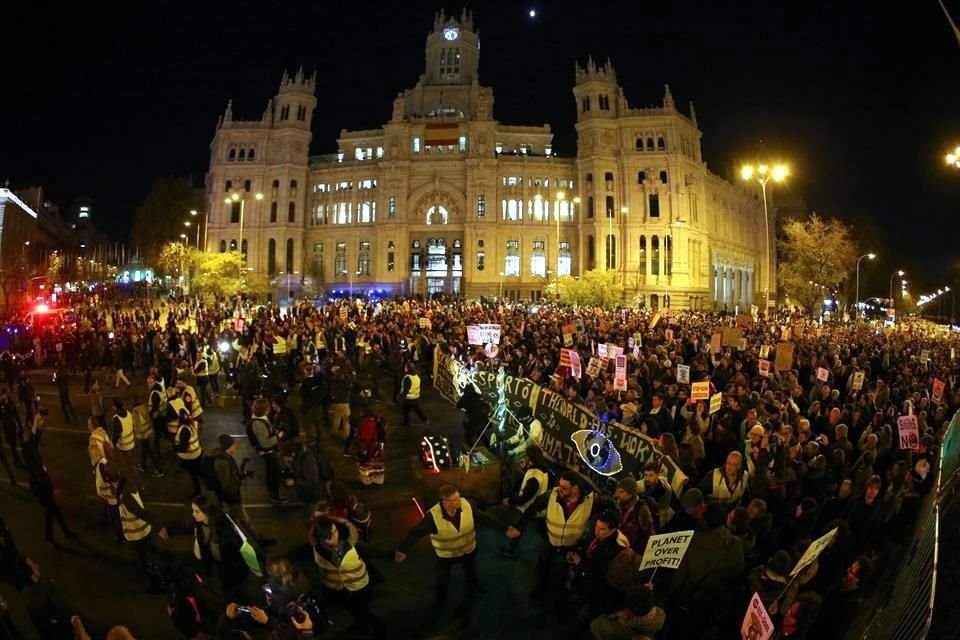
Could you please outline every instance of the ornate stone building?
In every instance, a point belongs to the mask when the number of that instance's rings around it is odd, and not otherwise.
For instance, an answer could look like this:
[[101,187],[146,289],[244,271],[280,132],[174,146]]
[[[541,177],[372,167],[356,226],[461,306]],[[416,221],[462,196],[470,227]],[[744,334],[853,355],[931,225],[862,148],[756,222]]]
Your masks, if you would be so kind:
[[251,270],[314,280],[326,291],[398,294],[502,295],[517,299],[537,299],[555,274],[575,276],[594,267],[616,269],[626,286],[628,302],[637,296],[653,307],[733,309],[763,300],[764,213],[756,193],[712,174],[701,159],[700,133],[691,103],[688,115],[678,110],[667,86],[659,108],[630,108],[611,63],[576,65],[574,95],[577,112],[577,158],[560,158],[553,152],[551,127],[505,125],[494,119],[493,90],[478,83],[479,34],[469,13],[449,18],[440,13],[426,39],[426,68],[414,87],[396,95],[391,120],[375,130],[341,131],[336,154],[309,156],[310,124],[316,102],[314,77],[284,75],[278,92],[258,121],[234,120],[230,103],[216,127],[206,185],[209,217],[206,250],[233,250],[241,240]]

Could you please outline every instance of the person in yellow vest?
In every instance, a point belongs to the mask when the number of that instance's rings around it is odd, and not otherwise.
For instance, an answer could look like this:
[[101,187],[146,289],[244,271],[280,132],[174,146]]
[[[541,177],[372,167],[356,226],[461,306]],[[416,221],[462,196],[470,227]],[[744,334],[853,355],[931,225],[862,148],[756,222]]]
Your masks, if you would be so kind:
[[321,571],[325,600],[339,603],[354,617],[357,627],[371,627],[375,637],[383,637],[383,624],[369,609],[372,593],[367,566],[358,550],[359,534],[356,528],[348,521],[323,515],[316,518],[309,534],[315,562]]
[[119,542],[123,542],[123,537],[115,481],[116,473],[105,457],[101,458],[94,466],[93,470],[96,494],[103,503],[108,524],[114,531]]
[[417,367],[415,363],[407,363],[404,367],[405,374],[401,382],[401,390],[400,397],[402,398],[403,426],[410,427],[409,419],[410,413],[412,410],[420,419],[425,424],[430,424],[425,414],[419,405],[419,401],[421,394],[421,379],[417,371]]
[[144,573],[150,562],[157,552],[156,535],[165,540],[168,534],[164,528],[155,533],[146,511],[145,506],[136,486],[121,474],[116,477],[115,484],[118,503],[118,510],[124,539],[134,547],[138,560],[138,573]]
[[528,524],[538,512],[546,510],[547,543],[542,547],[538,563],[538,584],[533,593],[535,598],[549,599],[559,610],[564,606],[565,594],[565,577],[568,566],[568,555],[573,553],[589,531],[591,518],[603,509],[605,501],[597,497],[594,492],[584,487],[583,481],[579,475],[571,471],[565,471],[559,478],[557,488],[536,498],[528,507],[516,526],[508,528],[507,537],[516,539],[520,537]]
[[175,438],[174,447],[182,469],[190,475],[194,490],[193,496],[200,496],[202,492],[201,481],[203,470],[203,452],[199,436],[199,431],[196,423],[184,412],[181,416]]
[[113,459],[114,455],[112,440],[106,430],[100,426],[94,416],[88,417],[87,426],[89,434],[88,441],[88,451],[91,468],[97,464],[101,459],[106,458],[108,461]]
[[154,466],[153,477],[160,478],[166,474],[162,471],[159,457],[154,444],[154,428],[149,409],[138,397],[134,397],[133,402],[132,414],[135,439],[140,451],[140,461],[136,464],[136,468],[139,473],[146,473],[147,457],[151,458]]
[[140,480],[134,467],[135,463],[135,438],[132,413],[124,409],[122,398],[114,398],[112,402],[114,409],[114,414],[111,419],[110,430],[116,453],[116,462],[124,474],[134,478],[135,482],[140,486]]
[[203,426],[203,420],[202,416],[204,411],[196,391],[194,387],[182,381],[178,381],[176,386],[178,390],[178,394],[189,414],[192,420],[198,424],[198,428],[202,430]]
[[744,467],[742,454],[734,450],[727,456],[724,467],[715,469],[704,477],[700,484],[699,488],[710,504],[721,504],[728,512],[740,504],[748,488],[748,474]]
[[219,394],[219,375],[221,368],[220,359],[218,353],[207,344],[204,349],[204,355],[207,359],[209,363],[208,370],[209,381],[214,397]]
[[168,438],[175,442],[176,437],[181,425],[181,419],[184,415],[189,416],[189,413],[184,402],[178,395],[178,390],[174,387],[170,387],[166,389],[167,402],[166,403],[166,427]]
[[401,564],[406,558],[407,551],[419,540],[428,534],[437,559],[435,591],[432,615],[428,617],[428,627],[445,605],[449,589],[451,571],[454,565],[462,565],[467,583],[464,595],[464,604],[460,621],[466,624],[476,593],[485,593],[478,580],[476,566],[476,553],[477,545],[476,522],[487,522],[501,529],[503,524],[487,513],[474,507],[468,500],[461,498],[458,488],[445,483],[438,490],[440,501],[426,512],[421,522],[412,529],[398,547],[395,553],[395,561]]
[[[525,472],[516,495],[504,499],[495,512],[496,518],[516,525],[535,499],[549,492],[549,479],[546,462],[539,447],[532,445],[526,449],[526,455],[519,463],[520,470]],[[507,544],[499,549],[499,554],[508,558],[514,558],[520,537],[509,539]]]

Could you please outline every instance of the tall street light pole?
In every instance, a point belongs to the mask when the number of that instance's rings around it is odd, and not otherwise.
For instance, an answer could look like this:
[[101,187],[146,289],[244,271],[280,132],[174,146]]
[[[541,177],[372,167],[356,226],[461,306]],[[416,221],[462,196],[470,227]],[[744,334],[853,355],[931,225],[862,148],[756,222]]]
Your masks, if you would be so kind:
[[[240,263],[239,274],[242,281],[245,253],[243,250],[243,234],[245,199],[241,197],[238,193],[234,192],[230,197],[224,201],[228,204],[235,202],[240,202],[239,221],[239,233],[238,250],[240,254]],[[258,192],[255,194],[255,198],[258,202],[264,198],[262,193]]]
[[755,180],[761,185],[764,211],[765,231],[765,253],[764,284],[765,314],[769,309],[770,304],[769,295],[771,266],[770,261],[770,247],[769,218],[767,196],[767,184],[771,179],[775,182],[782,182],[789,174],[788,168],[784,165],[775,165],[771,167],[763,163],[757,166],[746,165],[741,168],[741,177],[745,180]]
[[[200,249],[200,225],[197,221],[196,228],[196,247],[199,252]],[[195,210],[190,210],[190,215],[195,218],[199,213]]]
[[566,195],[564,191],[558,191],[556,195],[555,211],[556,231],[556,255],[555,266],[557,277],[559,277],[559,264],[561,248],[560,241],[560,215],[561,203],[565,201]]
[[[906,273],[902,270],[897,270],[891,275],[890,282],[890,294],[891,308],[896,309],[893,287],[893,281],[895,277],[901,277]],[[894,317],[894,322],[896,322],[896,311]]]
[[860,263],[864,257],[872,260],[876,258],[876,253],[869,253],[863,255],[858,258],[856,268],[856,319],[859,320],[861,316],[860,309],[860,286],[859,288],[860,279],[859,275]]

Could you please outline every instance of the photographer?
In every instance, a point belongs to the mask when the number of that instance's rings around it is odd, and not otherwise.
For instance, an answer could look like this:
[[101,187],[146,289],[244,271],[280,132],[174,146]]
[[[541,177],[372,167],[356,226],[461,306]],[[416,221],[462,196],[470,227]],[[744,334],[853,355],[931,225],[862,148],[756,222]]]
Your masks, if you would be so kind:
[[235,459],[237,448],[236,439],[228,434],[220,434],[218,441],[219,445],[210,456],[207,468],[206,483],[216,495],[226,513],[243,526],[252,536],[260,541],[262,545],[269,545],[276,541],[261,538],[258,532],[249,519],[243,504],[241,485],[244,479],[254,476],[254,471],[246,469],[250,459],[245,457],[239,467]]

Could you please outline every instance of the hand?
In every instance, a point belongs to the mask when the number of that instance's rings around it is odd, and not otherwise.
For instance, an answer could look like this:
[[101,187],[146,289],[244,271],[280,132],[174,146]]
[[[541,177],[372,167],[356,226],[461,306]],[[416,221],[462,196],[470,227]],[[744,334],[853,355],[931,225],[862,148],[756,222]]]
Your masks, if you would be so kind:
[[168,541],[169,539],[169,533],[168,533],[166,528],[164,527],[158,532],[158,536],[164,541]]
[[269,619],[267,613],[258,607],[250,606],[250,617],[255,621],[260,624],[266,624]]
[[509,526],[506,531],[506,535],[508,538],[515,539],[521,537],[522,532],[512,526]]
[[504,498],[501,502],[502,505],[505,506],[509,506],[509,498]]
[[231,602],[226,606],[225,614],[227,618],[232,620],[237,618],[241,612],[237,611],[237,607],[236,603]]
[[396,551],[394,555],[394,559],[396,563],[400,563],[404,562],[407,556],[404,552]]
[[309,615],[305,615],[302,623],[297,621],[295,617],[291,617],[291,623],[293,627],[299,630],[304,631],[313,629],[313,625],[312,620]]

